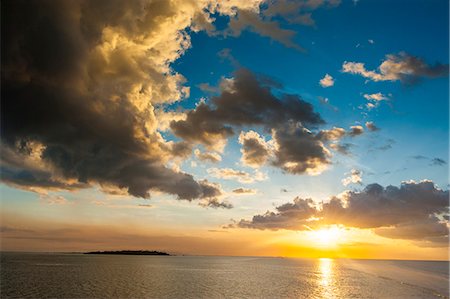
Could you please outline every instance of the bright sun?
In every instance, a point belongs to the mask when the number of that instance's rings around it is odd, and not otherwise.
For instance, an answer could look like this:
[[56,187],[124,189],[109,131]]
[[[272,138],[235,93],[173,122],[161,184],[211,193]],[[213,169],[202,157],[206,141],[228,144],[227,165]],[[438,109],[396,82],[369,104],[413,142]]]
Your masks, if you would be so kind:
[[343,230],[341,228],[337,227],[332,227],[328,228],[325,228],[317,230],[314,230],[310,231],[311,240],[319,246],[324,247],[333,247],[337,245],[340,240],[341,239]]

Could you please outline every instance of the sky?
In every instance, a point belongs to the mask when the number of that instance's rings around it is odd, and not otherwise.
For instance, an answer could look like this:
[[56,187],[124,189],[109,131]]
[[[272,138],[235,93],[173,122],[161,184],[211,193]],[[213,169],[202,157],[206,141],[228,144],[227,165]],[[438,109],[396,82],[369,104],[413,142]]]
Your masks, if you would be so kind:
[[443,0],[380,1],[370,0],[281,0],[221,1],[217,0],[37,1],[4,1],[2,6],[1,113],[1,251],[74,251],[132,249],[161,250],[179,254],[448,260],[449,206],[448,144],[449,140],[449,3]]

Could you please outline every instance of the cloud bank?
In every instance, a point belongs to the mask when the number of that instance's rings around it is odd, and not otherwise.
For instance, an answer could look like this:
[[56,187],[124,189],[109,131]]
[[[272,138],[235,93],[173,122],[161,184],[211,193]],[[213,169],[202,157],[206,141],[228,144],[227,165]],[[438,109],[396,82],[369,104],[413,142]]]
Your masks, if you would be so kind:
[[383,187],[378,184],[367,185],[363,191],[348,191],[339,196],[334,196],[328,202],[318,205],[311,199],[294,198],[293,203],[287,203],[277,207],[275,211],[253,216],[251,220],[241,220],[234,226],[244,228],[278,230],[282,229],[293,230],[305,230],[331,224],[340,224],[350,227],[365,229],[371,229],[378,235],[389,238],[408,239],[425,241],[447,245],[449,230],[448,214],[449,210],[449,192],[437,188],[432,181],[412,182],[403,182],[400,187],[392,186]]

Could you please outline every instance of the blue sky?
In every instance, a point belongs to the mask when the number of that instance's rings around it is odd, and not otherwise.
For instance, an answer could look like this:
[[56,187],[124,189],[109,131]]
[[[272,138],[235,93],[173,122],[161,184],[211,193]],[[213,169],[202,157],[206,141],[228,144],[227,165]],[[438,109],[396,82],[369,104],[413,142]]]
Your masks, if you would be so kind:
[[[356,167],[366,169],[365,183],[376,182],[398,185],[400,181],[430,179],[445,189],[448,181],[447,166],[430,166],[430,161],[413,159],[419,155],[447,160],[448,152],[448,78],[423,79],[416,84],[404,84],[400,82],[365,82],[366,78],[341,72],[343,61],[364,62],[368,69],[376,69],[387,55],[404,52],[421,57],[431,64],[437,62],[448,63],[448,4],[444,1],[413,1],[407,5],[402,1],[345,1],[338,7],[330,9],[324,8],[314,12],[315,27],[291,25],[281,19],[282,24],[297,32],[295,41],[306,49],[306,53],[290,49],[275,41],[252,32],[244,32],[237,38],[211,38],[204,31],[192,35],[192,48],[176,62],[174,69],[185,75],[191,87],[191,99],[180,104],[184,107],[190,107],[202,97],[209,96],[196,87],[203,82],[213,86],[217,85],[222,76],[230,77],[235,67],[229,60],[218,57],[218,52],[224,49],[230,49],[233,57],[244,67],[273,78],[282,83],[286,92],[299,94],[314,105],[327,122],[326,127],[339,126],[346,127],[371,121],[375,122],[382,130],[370,136],[363,136],[354,145],[352,158],[340,157],[332,170],[333,176],[327,180],[331,193],[343,188],[338,177]],[[381,103],[379,107],[371,111],[357,108],[368,102],[362,95],[378,93],[391,94],[389,102]],[[240,155],[237,142],[232,142],[226,147],[232,158],[222,165],[232,166]],[[281,180],[297,186],[299,192],[303,183],[308,184],[309,177],[288,175]],[[320,87],[319,80],[326,74],[331,74],[335,80],[334,86],[327,88]],[[318,97],[328,98],[337,111],[320,104]],[[388,150],[376,150],[375,148],[392,143],[392,148]],[[268,168],[275,176],[282,175],[279,171]],[[315,179],[322,181],[326,173]]]

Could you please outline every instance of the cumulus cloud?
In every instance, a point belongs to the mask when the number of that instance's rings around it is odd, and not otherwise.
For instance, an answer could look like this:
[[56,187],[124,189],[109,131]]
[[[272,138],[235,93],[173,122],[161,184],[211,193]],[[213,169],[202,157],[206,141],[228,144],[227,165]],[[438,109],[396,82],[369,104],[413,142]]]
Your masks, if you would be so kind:
[[362,182],[362,173],[361,171],[356,169],[352,169],[349,176],[345,178],[341,181],[344,186],[348,186],[350,184],[361,184]]
[[332,76],[328,74],[326,74],[319,82],[320,85],[325,88],[328,87],[330,87],[334,85],[334,80]]
[[351,126],[350,129],[349,133],[348,131],[349,136],[353,137],[356,136],[360,135],[364,133],[364,130],[362,126],[358,125],[354,126]]
[[[2,151],[2,181],[31,190],[38,188],[68,189],[88,187],[94,184],[114,185],[134,196],[148,197],[151,189],[176,195],[180,199],[208,198],[221,192],[215,188],[194,180],[193,176],[165,167],[172,156],[181,152],[181,146],[167,143],[157,130],[164,130],[163,114],[155,112],[155,105],[171,103],[181,100],[189,95],[189,88],[184,86],[185,78],[170,67],[190,46],[190,39],[185,29],[201,29],[201,15],[207,19],[203,6],[208,2],[168,1],[72,1],[68,2],[22,1],[6,1],[2,7],[2,34],[5,38],[2,44],[2,98],[1,121]],[[41,144],[40,155],[31,158],[29,148],[33,144]],[[223,7],[216,7],[216,11],[224,11]]]
[[301,125],[292,123],[285,126],[287,127],[275,129],[273,133],[275,160],[271,163],[289,173],[298,174],[307,173],[313,175],[320,174],[331,163],[330,159],[331,153],[315,135]]
[[321,130],[317,135],[317,136],[320,140],[327,141],[334,141],[339,140],[344,137],[346,133],[345,129],[337,127],[333,127],[332,129],[328,130]]
[[197,148],[194,152],[194,153],[198,160],[202,161],[206,161],[214,163],[220,162],[222,159],[222,157],[218,154],[214,152],[202,152],[198,149]]
[[348,191],[338,196],[332,197],[329,202],[317,205],[310,199],[295,198],[293,203],[287,203],[277,207],[275,212],[268,211],[260,215],[256,215],[250,220],[242,220],[236,223],[235,227],[276,230],[284,229],[291,230],[304,230],[310,227],[314,228],[322,225],[341,224],[350,227],[365,229],[372,229],[375,233],[385,237],[392,238],[422,240],[431,240],[435,238],[448,238],[449,230],[448,216],[449,210],[448,191],[444,191],[436,187],[432,181],[415,182],[411,181],[402,183],[399,187],[393,186],[382,187],[378,184],[371,184],[361,191]]
[[354,62],[349,62],[345,61],[342,66],[342,71],[346,73],[357,74],[373,81],[400,81],[406,83],[413,83],[422,78],[432,78],[448,76],[449,70],[449,66],[444,64],[437,63],[434,65],[429,65],[422,59],[418,57],[412,56],[404,52],[397,54],[390,54],[386,55],[385,59],[376,70],[367,70],[364,63]]
[[276,96],[272,93],[272,89],[281,87],[278,83],[268,78],[256,75],[245,69],[241,69],[236,72],[231,85],[218,96],[212,98],[210,104],[203,102],[199,103],[195,109],[188,112],[185,120],[172,122],[171,126],[174,133],[186,141],[201,143],[208,148],[217,150],[219,144],[222,149],[227,137],[234,134],[234,127],[256,125],[272,133],[271,147],[259,134],[253,131],[241,134],[239,140],[243,146],[242,151],[243,155],[242,160],[246,165],[257,167],[269,159],[270,153],[270,164],[294,174],[311,173],[320,173],[329,163],[329,152],[318,138],[305,127],[323,124],[320,115],[313,110],[312,105],[304,101],[296,95],[282,94]]
[[207,170],[208,174],[215,178],[231,180],[235,180],[242,183],[252,183],[256,181],[262,181],[267,179],[267,175],[261,172],[256,170],[253,175],[245,171],[228,168],[211,168]]
[[[56,1],[5,1],[2,6],[2,56],[1,163],[2,181],[16,187],[42,192],[46,190],[70,190],[95,186],[112,186],[133,196],[149,197],[152,190],[172,194],[180,199],[211,199],[221,194],[221,190],[205,181],[197,181],[189,174],[168,166],[174,158],[181,159],[190,155],[193,141],[199,142],[210,148],[223,149],[224,139],[234,133],[232,126],[259,125],[269,130],[286,120],[301,122],[304,126],[322,124],[322,120],[309,103],[294,95],[275,96],[270,90],[280,86],[265,78],[256,76],[245,70],[238,71],[233,79],[224,79],[221,86],[222,93],[212,99],[212,106],[202,102],[194,110],[187,113],[164,111],[165,107],[188,97],[191,92],[184,77],[173,69],[171,65],[191,47],[189,32],[204,30],[211,35],[219,34],[214,25],[214,15],[220,15],[229,20],[225,33],[237,36],[246,28],[278,41],[290,47],[300,49],[292,39],[295,33],[280,27],[278,23],[260,11],[273,5],[261,6],[262,0],[217,2],[212,0],[186,1],[182,0],[160,1],[147,0],[125,1]],[[169,130],[169,126],[185,142],[168,142],[160,132]]]
[[376,131],[380,130],[374,123],[374,122],[369,121],[365,123],[365,125],[368,130],[374,132],[372,131]]
[[263,165],[267,160],[270,154],[270,148],[268,144],[263,137],[256,132],[251,130],[247,132],[241,132],[238,140],[242,147],[241,151],[242,155],[241,160],[243,163],[245,165],[257,168]]
[[239,69],[235,73],[232,85],[218,96],[212,97],[211,104],[200,102],[195,109],[188,112],[185,120],[171,122],[171,128],[176,135],[188,141],[201,143],[210,148],[214,148],[228,137],[234,134],[233,126],[258,125],[270,129],[289,120],[315,125],[323,123],[323,121],[318,113],[314,112],[312,105],[304,101],[296,95],[283,94],[279,97],[275,96],[271,89],[278,86],[276,82],[254,74],[246,69]]

